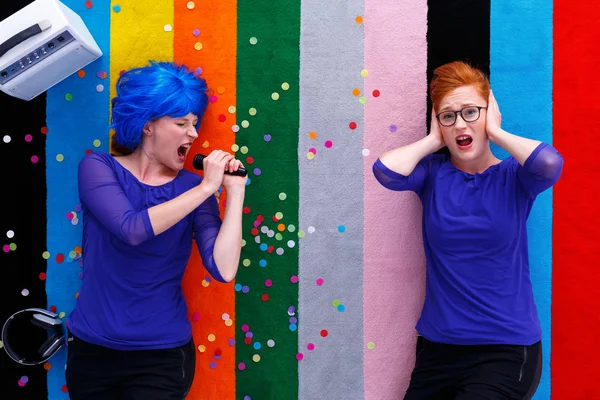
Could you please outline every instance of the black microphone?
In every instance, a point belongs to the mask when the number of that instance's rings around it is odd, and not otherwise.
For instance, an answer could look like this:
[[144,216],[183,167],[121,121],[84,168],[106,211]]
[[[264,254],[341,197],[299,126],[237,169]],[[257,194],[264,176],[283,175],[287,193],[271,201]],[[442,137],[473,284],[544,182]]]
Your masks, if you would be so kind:
[[[203,170],[203,159],[208,157],[202,154],[198,154],[194,156],[193,161],[192,163],[194,168],[198,170]],[[233,175],[238,176],[244,177],[247,175],[247,171],[245,168],[241,167],[236,171],[225,171],[225,174]]]

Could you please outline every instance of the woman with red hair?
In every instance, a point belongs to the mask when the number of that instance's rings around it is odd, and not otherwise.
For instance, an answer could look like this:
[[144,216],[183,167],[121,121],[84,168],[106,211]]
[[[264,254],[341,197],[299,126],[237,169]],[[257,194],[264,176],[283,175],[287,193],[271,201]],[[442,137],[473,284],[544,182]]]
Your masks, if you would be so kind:
[[[537,196],[557,182],[562,171],[563,159],[550,144],[514,135],[501,128],[501,115],[487,78],[482,72],[462,62],[453,62],[435,69],[430,89],[433,106],[430,134],[417,142],[383,153],[373,166],[374,175],[382,185],[391,190],[416,192],[423,205],[422,232],[427,265],[426,298],[416,328],[418,332],[416,363],[405,400],[451,399],[460,400],[530,399],[537,388],[541,373],[541,331],[530,279],[526,221]],[[500,161],[491,151],[490,141],[509,152],[510,157]],[[448,148],[448,154],[434,154],[444,147]]]

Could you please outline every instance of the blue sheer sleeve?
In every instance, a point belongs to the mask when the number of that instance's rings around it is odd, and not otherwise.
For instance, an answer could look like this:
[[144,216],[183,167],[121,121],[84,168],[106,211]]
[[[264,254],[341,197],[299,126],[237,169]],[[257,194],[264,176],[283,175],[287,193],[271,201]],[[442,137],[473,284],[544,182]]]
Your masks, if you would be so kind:
[[219,271],[214,259],[213,253],[216,240],[218,234],[222,223],[216,197],[213,195],[207,199],[194,211],[193,222],[193,230],[196,243],[204,265],[211,276],[216,280],[221,282],[225,282]]
[[118,181],[111,162],[106,158],[111,156],[95,153],[90,153],[80,162],[78,170],[78,184],[79,196],[83,206],[89,210],[106,228],[118,238],[132,246],[136,246],[155,236],[149,217],[147,209],[141,210],[134,209],[126,194],[125,190]]
[[413,191],[419,194],[423,188],[431,170],[434,160],[434,155],[428,155],[421,160],[410,175],[406,176],[393,171],[383,164],[380,159],[377,159],[373,166],[373,172],[379,183],[390,190],[401,191]]
[[526,160],[523,166],[519,166],[517,172],[517,176],[521,185],[524,190],[530,197],[534,197],[541,193],[555,184],[558,180],[561,174],[564,160],[561,155],[551,146],[545,143],[541,143]]

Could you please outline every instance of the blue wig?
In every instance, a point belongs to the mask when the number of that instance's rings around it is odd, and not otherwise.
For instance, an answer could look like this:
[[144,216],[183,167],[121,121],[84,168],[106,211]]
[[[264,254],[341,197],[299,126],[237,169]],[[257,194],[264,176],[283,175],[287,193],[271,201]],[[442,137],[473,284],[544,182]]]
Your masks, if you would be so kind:
[[151,61],[149,66],[132,69],[122,74],[119,78],[116,85],[117,96],[112,100],[112,115],[110,128],[115,129],[116,139],[119,145],[129,149],[133,149],[138,146],[145,123],[167,115],[174,118],[185,116],[190,112],[198,116],[197,130],[208,103],[207,87],[204,79],[197,77],[184,66],[168,62],[159,62]]

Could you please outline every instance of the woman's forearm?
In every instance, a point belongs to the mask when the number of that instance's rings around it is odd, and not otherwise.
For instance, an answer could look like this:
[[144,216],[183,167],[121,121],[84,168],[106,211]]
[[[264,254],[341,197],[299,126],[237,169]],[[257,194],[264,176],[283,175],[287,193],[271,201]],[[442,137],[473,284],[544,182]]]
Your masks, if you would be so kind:
[[213,252],[214,261],[222,277],[228,282],[234,280],[238,268],[242,244],[242,213],[244,197],[245,193],[243,187],[242,190],[227,192],[227,204],[222,224],[216,239]]
[[488,132],[488,135],[491,141],[505,150],[519,162],[523,166],[525,162],[533,152],[541,143],[540,141],[526,138],[515,135],[505,131],[502,129],[498,129],[492,132]]
[[419,162],[425,157],[441,149],[445,144],[433,135],[429,135],[415,142],[405,146],[391,150],[378,157],[384,165],[391,170],[405,176],[409,176],[413,171]]
[[201,184],[168,201],[152,207],[148,209],[149,218],[155,235],[162,233],[176,224],[189,214],[214,193],[206,184]]

